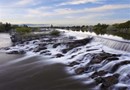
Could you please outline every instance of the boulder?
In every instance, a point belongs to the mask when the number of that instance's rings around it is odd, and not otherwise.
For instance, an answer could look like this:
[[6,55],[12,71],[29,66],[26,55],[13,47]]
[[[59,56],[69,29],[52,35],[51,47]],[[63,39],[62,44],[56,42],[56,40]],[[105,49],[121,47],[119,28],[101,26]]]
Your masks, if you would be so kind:
[[60,45],[61,45],[61,43],[57,43],[53,45],[53,48],[55,48]]
[[107,61],[115,60],[119,60],[115,54],[113,57],[113,54],[103,52],[98,54],[93,54],[93,56],[91,57],[93,57],[90,63],[93,64],[101,63],[103,60],[109,60]]
[[93,39],[91,38],[84,38],[86,39],[77,40],[70,42],[66,43],[66,45],[68,48],[62,50],[62,53],[67,53],[68,51],[73,49],[74,48],[85,45],[91,41]]
[[109,61],[119,60],[119,58],[117,57],[111,57],[106,59]]
[[39,46],[35,48],[34,47],[34,52],[39,52],[39,51],[47,49],[45,46]]
[[115,72],[118,68],[124,65],[130,64],[130,63],[129,59],[128,61],[124,61],[117,63],[112,67],[111,72]]
[[97,71],[92,74],[91,77],[91,78],[100,77],[98,76],[103,76],[109,72],[102,70],[101,71]]
[[6,50],[9,50],[11,48],[8,47],[6,47],[2,49]]
[[50,57],[51,53],[46,53],[43,55],[49,55]]
[[102,79],[102,83],[101,87],[104,88],[109,87],[113,85],[118,83],[119,74],[113,74],[115,75],[105,77]]
[[98,84],[102,83],[103,79],[102,77],[97,77],[93,80],[95,80],[96,84]]
[[64,55],[59,53],[55,55],[57,59],[58,58],[65,56]]
[[60,51],[65,54],[66,53],[70,50],[72,49],[64,49]]
[[45,51],[41,51],[40,54],[42,54],[50,52],[49,50],[43,50]]
[[89,49],[85,51],[89,52],[87,51],[94,51],[99,49]]
[[76,55],[72,55],[69,59],[73,59]]
[[39,43],[38,45],[41,47],[44,47],[48,44],[44,43]]
[[74,61],[68,64],[70,65],[67,65],[71,67],[80,63],[77,63],[79,62]]
[[14,50],[6,52],[8,54],[23,54],[27,53],[23,50]]
[[77,74],[81,74],[84,73],[85,69],[84,67],[80,67],[76,69],[75,70],[76,75]]

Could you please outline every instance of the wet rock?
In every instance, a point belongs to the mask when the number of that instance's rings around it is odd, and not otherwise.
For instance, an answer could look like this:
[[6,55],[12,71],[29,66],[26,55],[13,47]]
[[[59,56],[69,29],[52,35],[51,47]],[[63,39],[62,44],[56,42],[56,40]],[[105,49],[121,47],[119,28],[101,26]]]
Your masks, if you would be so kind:
[[8,47],[6,47],[2,49],[6,50],[9,50],[11,48]]
[[107,90],[105,89],[113,85],[118,83],[119,74],[113,74],[115,75],[104,77],[102,77],[100,76],[94,79],[97,84],[103,83],[101,85],[102,90],[103,89],[104,90]]
[[102,79],[102,83],[101,88],[104,88],[109,87],[113,85],[118,83],[118,80],[119,74],[113,74],[115,75],[105,77]]
[[38,41],[33,41],[33,45],[34,44],[38,43]]
[[20,54],[24,54],[27,53],[23,50],[20,50],[19,53]]
[[106,59],[109,61],[119,60],[119,58],[117,57],[111,57]]
[[102,77],[97,77],[93,80],[95,80],[96,84],[98,84],[102,83],[103,79]]
[[14,50],[6,52],[8,54],[23,54],[27,53],[23,50]]
[[80,46],[85,45],[91,41],[93,39],[91,38],[84,38],[86,39],[77,40],[74,42],[72,43],[75,44],[76,46],[76,44]]
[[68,48],[66,49],[61,50],[61,52],[65,54],[66,53],[70,50],[72,49]]
[[130,64],[130,61],[123,61],[121,62],[116,64],[112,67],[111,72],[115,72],[118,68],[124,65]]
[[40,48],[41,47],[44,47],[48,44],[44,43],[39,43]]
[[48,49],[47,48],[43,46],[39,46],[35,48],[34,51],[35,52],[40,52],[42,50]]
[[67,65],[71,67],[78,64],[81,64],[75,61],[74,61],[68,64],[70,65]]
[[91,38],[84,38],[86,39],[76,40],[75,41],[66,43],[66,44],[68,48],[62,50],[62,53],[67,53],[68,51],[73,49],[74,48],[85,45],[91,41],[93,39]]
[[58,44],[54,44],[53,47],[54,48],[58,47],[57,46],[61,45],[61,43],[56,43]]
[[23,44],[27,44],[25,45],[29,44],[29,41],[27,41]]
[[102,52],[104,53],[94,54],[93,54],[92,58],[93,57],[90,63],[93,64],[101,63],[103,60],[108,60],[109,61],[114,60],[118,60],[119,58],[115,55],[108,53]]
[[64,55],[59,53],[55,55],[57,59],[58,58],[65,56]]
[[74,50],[70,53],[74,53],[82,49],[80,48],[77,48],[73,49]]
[[76,69],[75,70],[76,75],[77,74],[81,74],[84,73],[85,69],[84,67],[80,67]]
[[50,53],[46,53],[43,55],[53,55]]
[[76,55],[72,55],[69,59],[73,59]]
[[40,54],[42,54],[50,52],[49,50],[43,50],[45,51],[41,51]]
[[92,74],[91,77],[92,78],[93,78],[97,77],[102,76],[108,73],[107,71],[101,70],[102,71],[97,71]]
[[34,48],[29,48],[28,51],[32,51],[33,49]]
[[89,49],[85,51],[89,52],[87,51],[94,51],[99,49]]

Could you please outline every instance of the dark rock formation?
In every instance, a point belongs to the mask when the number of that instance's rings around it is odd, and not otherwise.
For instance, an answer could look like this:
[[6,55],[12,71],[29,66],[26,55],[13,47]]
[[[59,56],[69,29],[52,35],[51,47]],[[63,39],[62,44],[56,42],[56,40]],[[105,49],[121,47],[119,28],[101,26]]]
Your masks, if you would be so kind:
[[90,63],[93,64],[101,63],[103,60],[107,60],[110,61],[115,60],[119,60],[118,56],[120,55],[113,54],[102,52],[103,53],[95,54],[94,54],[92,59]]
[[45,51],[41,51],[40,54],[42,54],[50,52],[49,50],[43,50]]
[[75,69],[75,72],[76,74],[80,74],[84,73],[85,69],[84,67],[80,67],[80,68]]
[[102,80],[102,86],[100,87],[104,88],[109,87],[119,82],[118,81],[119,74],[113,74],[115,75],[104,77]]
[[53,54],[49,53],[46,53],[43,55],[49,55],[49,56]]
[[5,53],[9,54],[23,54],[27,53],[23,50],[13,50]]
[[61,45],[61,43],[57,43],[53,45],[53,48],[55,48],[60,45]]
[[100,77],[98,76],[103,76],[109,72],[102,70],[101,71],[97,71],[92,74],[91,77],[91,78]]
[[130,61],[123,61],[121,62],[116,64],[112,67],[111,72],[115,72],[119,67],[125,65],[130,64]]
[[72,55],[69,59],[73,59],[76,55]]
[[35,48],[34,51],[35,52],[39,52],[39,51],[47,49],[47,48],[43,46],[39,46]]
[[91,41],[93,39],[91,38],[84,38],[86,39],[76,40],[75,41],[66,43],[66,44],[68,48],[62,50],[62,53],[66,53],[70,50],[77,47],[85,45]]
[[104,90],[106,90],[111,86],[118,83],[119,74],[113,74],[115,75],[104,77],[99,77],[95,78],[96,83],[98,84],[103,83],[101,85],[101,89]]
[[57,59],[58,58],[65,56],[64,55],[59,53],[55,55]]
[[71,67],[78,64],[81,64],[75,61],[74,61],[68,64],[70,65],[67,65]]

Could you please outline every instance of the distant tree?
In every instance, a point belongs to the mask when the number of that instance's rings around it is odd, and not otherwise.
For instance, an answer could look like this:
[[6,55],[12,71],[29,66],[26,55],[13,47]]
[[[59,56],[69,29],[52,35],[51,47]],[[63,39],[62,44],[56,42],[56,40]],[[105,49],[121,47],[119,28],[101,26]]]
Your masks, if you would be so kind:
[[10,23],[6,23],[5,26],[5,31],[8,32],[12,29],[12,27]]
[[53,25],[51,23],[51,28],[53,28]]
[[1,21],[0,24],[0,32],[9,32],[12,28],[12,27],[10,23],[5,23],[4,25]]
[[22,27],[29,27],[25,24],[24,23]]
[[109,26],[105,24],[102,24],[98,23],[98,24],[94,26],[94,32],[97,34],[105,34],[106,32],[106,28]]

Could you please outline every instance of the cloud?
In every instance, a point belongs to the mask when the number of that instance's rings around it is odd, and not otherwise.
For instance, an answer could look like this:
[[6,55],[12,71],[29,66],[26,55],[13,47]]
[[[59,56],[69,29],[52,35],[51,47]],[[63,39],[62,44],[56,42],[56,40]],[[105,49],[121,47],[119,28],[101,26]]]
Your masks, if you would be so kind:
[[[38,16],[45,17],[60,16],[69,15],[82,14],[80,15],[88,13],[93,14],[97,13],[101,14],[106,13],[109,11],[109,13],[115,11],[113,10],[124,9],[130,8],[130,6],[127,4],[121,5],[123,4],[119,4],[117,5],[105,5],[97,7],[88,8],[80,9],[75,10],[70,8],[63,8],[53,9],[53,7],[41,7],[34,9],[28,9],[27,12],[26,16],[29,17],[37,17]],[[51,8],[52,11],[50,11]]]
[[[0,20],[3,21],[14,22],[15,24],[15,21],[20,23],[21,22],[29,23],[27,22],[37,23],[54,23],[61,24],[59,23],[77,24],[86,24],[90,23],[90,24],[94,23],[101,22],[101,23],[106,21],[111,22],[118,21],[118,19],[123,20],[127,20],[130,18],[127,13],[129,13],[130,7],[129,3],[124,4],[118,3],[114,4],[113,5],[111,1],[110,4],[98,4],[96,3],[101,3],[104,1],[108,1],[106,0],[60,0],[49,0],[51,1],[43,0],[12,0],[12,2],[7,3],[0,5]],[[78,7],[82,5],[79,4],[84,4],[83,7]],[[73,7],[73,5],[77,5],[77,8]],[[55,6],[57,5],[60,3],[61,6]],[[68,6],[63,6],[65,5],[70,5]],[[90,3],[94,3],[93,5]],[[122,12],[124,13],[126,14],[122,14]],[[86,4],[87,2],[88,6]],[[118,14],[118,18],[117,16]],[[51,2],[52,1],[54,2]],[[66,2],[63,2],[64,1]],[[41,2],[43,3],[40,3]],[[62,2],[64,3],[61,3]]]
[[19,6],[19,8],[23,7],[21,8],[26,7],[28,7],[37,5],[41,3],[41,0],[16,0],[14,3],[14,1],[7,3],[1,4],[0,7],[3,8],[18,8]]
[[111,11],[121,9],[125,9],[130,8],[130,5],[128,4],[118,4],[116,5],[104,5],[102,6],[89,8],[85,8],[81,10],[82,9],[77,10],[73,10],[68,8],[60,9],[55,10],[55,12],[59,13],[60,14],[68,14],[79,13],[92,12],[100,12]]
[[59,6],[66,5],[75,5],[88,3],[100,3],[104,1],[105,0],[71,0],[71,1],[60,3]]
[[116,5],[104,5],[100,7],[90,8],[89,9],[87,8],[86,7],[85,11],[92,12],[99,12],[111,10],[123,9],[130,8],[130,5],[128,4],[118,4]]
[[34,3],[34,0],[21,0],[15,3],[17,5],[22,5],[20,6],[26,5],[32,3]]

